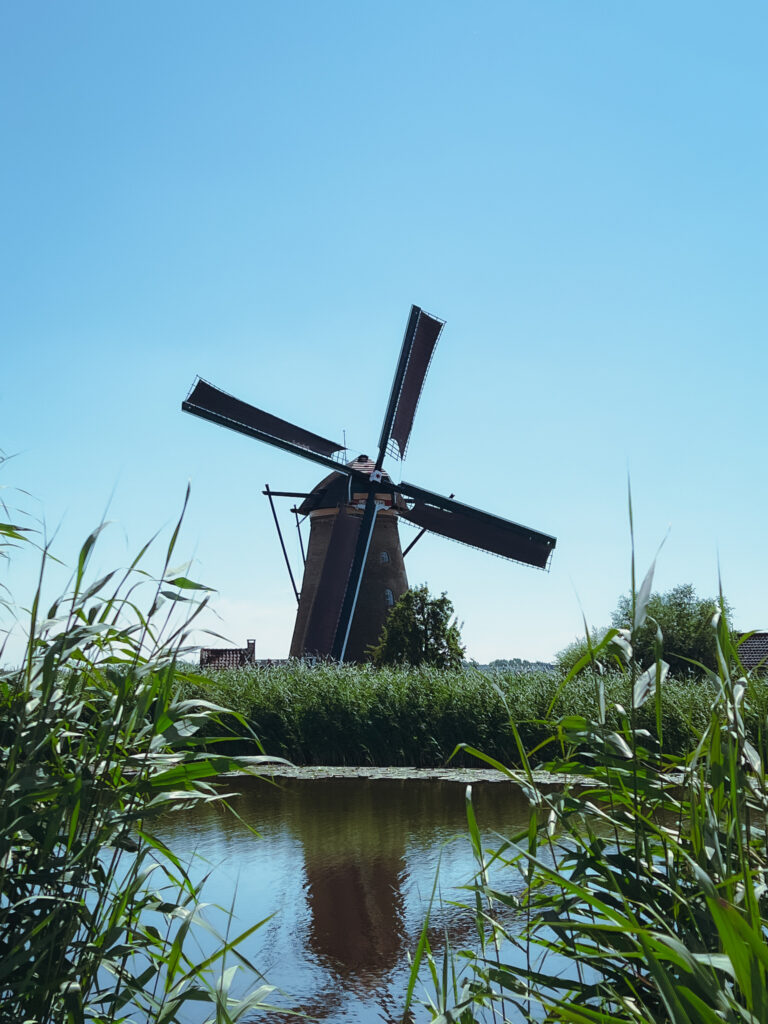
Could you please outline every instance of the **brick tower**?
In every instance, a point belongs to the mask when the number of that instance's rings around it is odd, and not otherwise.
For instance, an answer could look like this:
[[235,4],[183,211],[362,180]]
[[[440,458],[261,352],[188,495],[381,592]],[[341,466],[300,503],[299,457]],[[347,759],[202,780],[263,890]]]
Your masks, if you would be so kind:
[[[324,649],[318,629],[334,632],[337,622],[323,619],[323,609],[314,607],[319,592],[324,594],[333,571],[343,574],[348,564],[342,560],[339,569],[335,567],[337,552],[356,539],[363,513],[359,505],[368,497],[366,493],[357,493],[349,487],[349,478],[340,473],[332,473],[319,483],[299,507],[299,512],[310,517],[310,532],[299,606],[290,651],[291,658],[311,655]],[[366,648],[377,641],[389,610],[408,587],[407,579],[398,530],[398,497],[383,493],[376,498],[384,507],[378,512],[365,563],[356,607],[350,630],[346,660],[366,661]],[[347,464],[357,470],[370,474],[375,465],[365,454]],[[337,583],[346,584],[346,578]]]

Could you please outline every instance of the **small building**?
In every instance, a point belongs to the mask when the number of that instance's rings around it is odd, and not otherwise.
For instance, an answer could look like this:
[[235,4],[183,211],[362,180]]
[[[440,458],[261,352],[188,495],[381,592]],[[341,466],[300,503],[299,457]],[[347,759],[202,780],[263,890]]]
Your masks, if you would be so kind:
[[744,669],[749,670],[768,671],[768,631],[755,631],[740,643],[738,650],[739,659]]
[[255,639],[248,639],[245,648],[200,648],[200,668],[233,669],[255,664]]

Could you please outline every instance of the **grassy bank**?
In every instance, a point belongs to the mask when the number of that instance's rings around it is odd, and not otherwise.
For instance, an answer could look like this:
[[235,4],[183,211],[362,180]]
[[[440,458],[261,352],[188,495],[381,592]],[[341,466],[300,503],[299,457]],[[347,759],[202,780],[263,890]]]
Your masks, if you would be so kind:
[[[268,753],[302,764],[438,767],[446,764],[458,744],[465,743],[506,764],[519,765],[520,759],[511,721],[535,764],[553,757],[552,745],[540,746],[557,735],[557,719],[564,715],[594,715],[598,702],[598,687],[603,685],[608,724],[616,729],[621,721],[616,706],[630,707],[632,686],[630,675],[617,673],[601,677],[587,671],[563,684],[562,678],[547,672],[483,673],[470,668],[462,671],[329,665],[310,666],[297,662],[278,666],[213,672],[206,676],[191,673],[186,676],[181,696],[207,700],[237,710]],[[662,725],[666,748],[682,755],[695,747],[708,723],[715,690],[711,682],[667,679],[661,695]],[[750,685],[747,727],[755,741],[768,704],[768,686],[759,680]],[[240,739],[226,748],[240,754],[259,752],[250,732],[235,724]],[[657,736],[656,708],[639,708],[637,726]],[[476,760],[466,753],[458,753],[451,764],[477,765]]]

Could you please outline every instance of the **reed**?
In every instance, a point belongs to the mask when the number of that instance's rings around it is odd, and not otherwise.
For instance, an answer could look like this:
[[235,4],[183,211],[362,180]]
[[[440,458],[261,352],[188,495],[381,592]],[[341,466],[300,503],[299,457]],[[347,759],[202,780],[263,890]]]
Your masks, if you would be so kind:
[[[233,1022],[269,1001],[269,987],[256,984],[242,999],[233,996],[234,973],[245,967],[252,983],[260,975],[236,951],[245,935],[220,934],[214,955],[195,953],[195,930],[214,925],[203,913],[200,887],[172,851],[152,833],[152,819],[163,810],[196,802],[222,800],[227,795],[212,784],[227,770],[244,770],[238,759],[216,753],[216,735],[226,735],[225,712],[218,706],[178,698],[179,662],[190,624],[205,601],[205,588],[170,568],[181,520],[174,531],[159,574],[145,570],[147,546],[126,570],[90,582],[86,570],[100,530],[93,532],[81,549],[67,594],[44,608],[41,595],[51,551],[42,550],[39,585],[30,602],[24,663],[0,678],[0,1021],[61,1022],[176,1021],[192,1005],[210,1021]],[[7,555],[13,546],[34,543],[34,536],[6,517],[0,528],[0,554]],[[174,626],[174,608],[189,609]]]
[[434,1021],[552,1021],[675,1024],[768,1022],[768,862],[766,857],[768,736],[764,684],[743,672],[723,613],[725,601],[711,624],[717,647],[718,671],[706,671],[707,715],[693,743],[682,751],[665,726],[664,703],[671,686],[659,636],[655,660],[644,666],[635,659],[633,640],[645,623],[653,566],[641,587],[632,589],[632,627],[619,637],[625,653],[623,672],[630,696],[620,704],[600,677],[595,677],[591,707],[560,714],[552,701],[542,722],[552,730],[547,768],[562,781],[556,792],[544,792],[537,782],[520,733],[514,728],[521,770],[515,770],[475,748],[471,754],[517,781],[529,798],[529,826],[517,834],[483,840],[468,788],[466,817],[477,866],[462,908],[475,926],[477,941],[471,949],[432,951],[425,923],[406,997],[406,1020],[415,997],[418,973],[426,964],[432,985],[425,1001]]
[[[595,711],[597,686],[605,693],[607,722],[617,729],[621,720],[615,706],[629,707],[633,682],[628,674],[617,671],[603,676],[586,670],[566,680],[552,672],[483,672],[471,667],[454,671],[421,668],[389,667],[377,669],[369,665],[309,665],[296,661],[281,665],[217,671],[204,675],[191,671],[185,678],[183,696],[205,699],[237,710],[251,730],[236,726],[241,735],[226,748],[242,754],[256,751],[252,733],[258,736],[265,750],[301,764],[439,767],[447,764],[474,765],[476,760],[462,748],[454,754],[459,743],[478,748],[504,763],[521,766],[515,730],[534,763],[543,764],[551,755],[539,745],[557,734],[557,718],[569,712],[589,717]],[[694,746],[708,722],[715,689],[709,680],[667,678],[661,697],[661,720],[667,750],[683,753]],[[750,682],[750,707],[765,707],[768,702],[768,688],[762,679]],[[657,727],[654,707],[636,707],[637,724],[655,736]],[[745,724],[754,740],[759,728],[759,717],[750,713]]]

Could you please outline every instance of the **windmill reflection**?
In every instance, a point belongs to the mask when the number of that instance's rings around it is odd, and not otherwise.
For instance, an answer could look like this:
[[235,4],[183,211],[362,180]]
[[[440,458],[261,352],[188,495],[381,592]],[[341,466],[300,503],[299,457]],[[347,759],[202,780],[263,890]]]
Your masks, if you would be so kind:
[[296,823],[296,834],[304,849],[307,900],[310,913],[308,944],[312,952],[348,984],[369,983],[372,977],[385,975],[402,957],[405,939],[404,908],[401,886],[405,873],[406,835],[400,822],[382,819],[381,807],[377,806],[374,785],[360,785],[361,780],[329,780],[317,791],[312,815],[303,815]]
[[[195,850],[220,870],[212,872],[213,901],[228,907],[235,886],[237,928],[244,928],[277,913],[245,943],[241,952],[265,972],[267,980],[289,995],[275,1002],[319,1020],[364,1024],[400,1021],[408,970],[407,952],[416,948],[438,860],[448,844],[449,855],[441,859],[441,887],[445,893],[467,881],[475,867],[468,842],[451,838],[465,833],[464,787],[453,782],[355,778],[311,780],[284,779],[272,785],[263,780],[239,778],[231,802],[238,816],[215,804],[182,805],[162,820],[160,833],[181,856]],[[512,786],[489,784],[474,791],[478,818],[491,831],[511,834],[528,825],[528,801]],[[441,948],[446,935],[455,949],[470,946],[474,938],[474,919],[447,906],[433,906],[429,939],[433,949]],[[267,1024],[289,1024],[297,1018],[278,1011],[258,1017]]]

